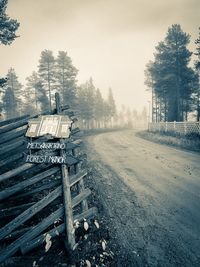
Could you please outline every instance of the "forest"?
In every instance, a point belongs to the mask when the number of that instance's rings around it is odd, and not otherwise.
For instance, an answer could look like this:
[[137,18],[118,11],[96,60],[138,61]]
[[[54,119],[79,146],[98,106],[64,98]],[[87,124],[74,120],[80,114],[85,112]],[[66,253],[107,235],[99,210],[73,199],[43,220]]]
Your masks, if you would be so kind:
[[57,57],[54,57],[53,52],[49,50],[43,50],[41,54],[38,65],[38,70],[33,72],[30,76],[26,78],[26,84],[24,87],[20,82],[14,69],[10,68],[7,73],[6,80],[2,88],[1,110],[6,118],[10,118],[27,114],[37,114],[54,109],[54,93],[59,92],[63,103],[69,105],[79,118],[81,127],[85,129],[100,128],[105,128],[117,126],[130,126],[139,121],[145,121],[147,117],[147,113],[145,107],[141,114],[138,114],[136,110],[131,111],[130,109],[123,106],[119,112],[117,110],[112,90],[110,87],[108,91],[107,99],[103,99],[100,89],[95,87],[94,83],[92,78],[80,85],[77,85],[77,77],[78,71],[73,65],[71,59],[65,51],[58,51]]
[[[87,129],[96,128],[121,127],[130,127],[147,123],[147,112],[145,107],[140,114],[135,109],[131,110],[123,105],[118,112],[111,87],[107,91],[107,96],[104,100],[100,89],[95,87],[93,79],[89,78],[85,83],[78,85],[77,75],[79,70],[74,66],[70,57],[66,51],[58,51],[57,56],[54,56],[53,51],[45,49],[42,52],[38,61],[38,66],[37,70],[32,72],[26,79],[26,85],[21,85],[15,69],[11,67],[8,71],[6,77],[0,78],[0,109],[1,119],[7,119],[26,114],[39,114],[46,111],[51,111],[54,107],[54,93],[59,91],[63,104],[68,104],[75,113],[79,119],[79,123],[81,127]],[[18,21],[10,18],[6,13],[8,0],[5,0],[0,3],[0,43],[4,45],[9,45],[18,37],[15,33],[20,25]]]
[[[171,121],[181,121],[194,120],[199,121],[200,115],[200,88],[199,84],[200,64],[200,31],[199,38],[195,41],[196,51],[192,52],[188,48],[190,41],[190,35],[184,32],[179,24],[175,24],[168,28],[165,39],[159,42],[155,49],[154,60],[147,63],[145,71],[145,84],[151,94],[151,99],[149,102],[151,108],[144,107],[143,111],[139,113],[132,106],[132,110],[122,105],[121,110],[117,110],[112,88],[107,89],[107,96],[105,100],[102,95],[101,90],[95,86],[93,79],[89,78],[84,84],[78,84],[78,69],[74,66],[70,57],[66,51],[59,51],[55,57],[53,50],[44,49],[41,53],[38,62],[37,70],[33,71],[26,79],[26,85],[20,83],[15,69],[11,67],[8,71],[6,77],[0,78],[0,107],[1,119],[7,119],[25,114],[37,114],[48,110],[52,110],[54,106],[54,93],[59,92],[61,96],[63,104],[68,104],[75,111],[79,118],[81,126],[86,129],[93,128],[104,128],[117,126],[142,127],[148,122]],[[6,13],[7,0],[3,0],[0,6],[0,43],[4,45],[10,45],[17,37],[16,32],[19,26],[19,21],[10,18]]]

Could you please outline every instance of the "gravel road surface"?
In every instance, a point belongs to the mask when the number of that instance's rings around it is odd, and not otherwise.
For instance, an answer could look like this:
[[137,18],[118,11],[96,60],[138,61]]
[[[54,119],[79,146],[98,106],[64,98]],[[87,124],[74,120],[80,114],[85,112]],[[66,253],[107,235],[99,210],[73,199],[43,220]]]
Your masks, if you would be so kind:
[[147,141],[135,136],[134,131],[128,131],[122,131],[106,133],[88,137],[87,142],[88,156],[92,167],[96,173],[96,184],[109,220],[112,235],[120,245],[122,252],[126,254],[126,258],[120,259],[117,266],[160,266],[164,267],[171,266],[200,266],[200,154],[178,150],[162,145]]

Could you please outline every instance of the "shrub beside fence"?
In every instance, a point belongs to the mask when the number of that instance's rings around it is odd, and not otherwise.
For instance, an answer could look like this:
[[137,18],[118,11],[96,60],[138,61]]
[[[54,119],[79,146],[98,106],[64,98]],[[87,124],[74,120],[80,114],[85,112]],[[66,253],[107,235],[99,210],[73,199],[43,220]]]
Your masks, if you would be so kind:
[[200,122],[153,122],[148,124],[148,131],[155,132],[175,133],[183,135],[193,134],[197,134],[200,135]]

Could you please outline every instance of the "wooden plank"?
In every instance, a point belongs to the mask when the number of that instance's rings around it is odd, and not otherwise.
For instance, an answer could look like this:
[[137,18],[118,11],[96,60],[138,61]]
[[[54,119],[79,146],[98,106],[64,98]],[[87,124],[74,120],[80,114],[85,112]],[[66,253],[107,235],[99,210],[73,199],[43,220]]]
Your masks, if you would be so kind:
[[65,227],[64,223],[56,227],[49,231],[44,234],[41,235],[34,239],[27,242],[20,247],[21,252],[23,255],[35,248],[44,243],[45,241],[45,236],[47,233],[53,238],[59,234],[63,233],[65,231]]
[[34,141],[30,142],[27,142],[27,149],[38,150],[55,150],[66,149],[66,143],[62,144],[59,142],[43,142]]
[[[64,223],[54,228],[44,234],[41,235],[32,240],[28,241],[21,246],[20,249],[23,255],[34,249],[45,242],[45,235],[48,233],[53,238],[57,236],[58,234],[62,234],[65,230],[65,225]],[[85,212],[81,214],[77,215],[74,216],[74,220],[82,221],[84,218],[87,219],[92,217],[96,215],[97,213],[97,209],[95,208],[91,208]]]
[[80,162],[79,159],[72,156],[66,155],[66,163],[68,167],[69,167],[76,164]]
[[1,139],[3,139],[9,136],[10,135],[17,133],[22,130],[24,130],[28,127],[26,126],[28,125],[24,126],[20,128],[14,129],[6,133],[1,133],[0,135]]
[[70,176],[70,186],[72,186],[78,182],[87,175],[87,171],[85,170],[82,171],[72,176]]
[[59,168],[58,167],[54,167],[52,168],[47,170],[32,177],[23,181],[8,188],[0,192],[0,200],[2,200],[7,198],[10,196],[20,192],[21,191],[25,188],[36,183],[49,176],[56,174],[59,170]]
[[[78,184],[79,193],[84,192],[85,188],[83,179],[81,179]],[[86,211],[88,208],[88,204],[86,199],[85,198],[81,204],[82,212]],[[75,173],[78,173],[81,169],[80,164],[76,164],[75,167]],[[73,149],[75,150],[72,150],[73,155],[76,156],[77,156],[77,150]]]
[[35,226],[29,231],[15,241],[6,248],[6,249],[1,252],[0,259],[0,263],[2,262],[7,258],[17,252],[17,251],[20,247],[21,246],[29,240],[31,240],[35,237],[52,224],[53,224],[55,220],[60,218],[63,216],[64,212],[64,209],[65,208],[61,207],[53,213],[47,217],[37,225]]
[[98,213],[98,211],[96,207],[93,207],[89,209],[80,214],[78,214],[74,216],[74,220],[81,221],[84,219],[90,218],[96,216]]
[[57,113],[56,109],[51,110],[53,111],[44,111],[43,113],[39,114],[38,115],[38,116],[45,115],[53,115]]
[[31,230],[33,228],[31,227],[23,227],[23,228],[12,232],[12,233],[5,237],[5,240],[10,240],[8,241],[18,238],[26,233],[26,232]]
[[5,154],[6,153],[10,152],[14,150],[19,147],[23,146],[25,143],[24,137],[20,138],[17,140],[19,141],[13,142],[12,143],[8,145],[6,143],[6,147],[5,145],[1,146],[0,147],[0,156]]
[[31,116],[29,115],[24,115],[24,116],[12,118],[12,119],[5,120],[0,122],[0,127],[13,123],[24,119],[27,118],[27,119]]
[[1,240],[6,236],[9,234],[18,227],[29,219],[45,207],[53,201],[62,194],[62,187],[60,186],[57,188],[42,199],[38,202],[26,210],[21,214],[2,228],[0,230],[0,240]]
[[20,214],[21,212],[22,214],[22,211],[31,206],[35,204],[35,202],[30,202],[32,203],[28,203],[20,205],[5,209],[1,210],[0,215],[0,219],[3,218],[12,216],[16,216]]
[[77,144],[70,142],[65,143],[67,144],[66,147],[66,151],[69,151],[77,148],[81,146],[78,144]]
[[34,189],[21,194],[16,195],[11,199],[15,198],[14,199],[22,198],[33,195],[34,194],[41,192],[41,191],[51,189],[55,187],[60,185],[61,184],[61,180],[59,179],[55,181],[53,181],[48,183],[43,185],[44,186],[40,186]]
[[78,195],[72,199],[72,208],[73,208],[79,204],[84,200],[91,194],[91,190],[87,188]]
[[61,106],[60,107],[61,111],[63,111],[69,109],[71,107],[68,105],[63,105]]
[[17,175],[29,169],[30,169],[35,166],[35,164],[27,163],[24,164],[16,168],[5,173],[0,175],[0,182],[4,181]]
[[38,153],[37,155],[33,154],[29,155],[26,155],[26,162],[31,163],[41,164],[42,163],[59,164],[66,164],[69,166],[71,166],[80,162],[80,160],[70,155],[65,155],[65,153],[62,154],[62,156],[55,155],[55,152],[49,152],[48,156],[47,154]]
[[9,141],[15,139],[19,137],[24,136],[25,132],[26,134],[26,129],[22,129],[22,130],[12,132],[5,134],[4,133],[2,137],[1,135],[0,141],[0,145],[1,144],[5,143],[4,144]]
[[21,120],[17,122],[11,124],[7,126],[5,126],[1,128],[0,129],[0,134],[8,132],[12,130],[23,126],[28,124],[28,120],[26,119],[22,119],[24,120]]
[[0,166],[2,167],[6,165],[11,163],[12,162],[16,162],[18,160],[23,158],[24,156],[24,154],[22,153],[17,153],[19,154],[15,154],[5,159],[1,160],[0,161]]
[[35,248],[44,243],[45,241],[45,236],[47,233],[53,238],[62,233],[65,231],[65,225],[64,223],[60,225],[59,226],[52,229],[44,234],[41,235],[32,240],[28,241],[21,246],[20,248],[21,252],[23,255]]

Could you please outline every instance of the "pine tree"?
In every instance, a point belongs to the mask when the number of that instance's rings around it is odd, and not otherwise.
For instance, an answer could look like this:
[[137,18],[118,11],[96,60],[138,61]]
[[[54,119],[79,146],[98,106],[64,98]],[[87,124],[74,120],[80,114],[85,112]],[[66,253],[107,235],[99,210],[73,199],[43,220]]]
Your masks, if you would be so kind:
[[8,71],[7,77],[6,88],[11,88],[7,90],[9,95],[14,94],[15,103],[13,105],[14,108],[16,104],[16,110],[14,110],[18,113],[14,115],[20,115],[22,111],[22,92],[22,85],[23,84],[19,83],[18,78],[16,74],[14,69],[12,68],[11,67]]
[[39,78],[37,72],[33,71],[31,75],[25,79],[27,80],[26,90],[30,96],[32,103],[34,98],[34,108],[37,113],[39,112],[38,101],[38,86],[37,86],[39,81],[41,80]]
[[17,108],[17,102],[13,89],[11,87],[7,87],[5,91],[5,93],[2,99],[2,104],[3,102],[2,106],[5,112],[6,117],[7,119],[11,118],[16,117],[18,113]]
[[[160,42],[156,48],[155,58],[153,63],[151,63],[147,66],[146,75],[147,79],[146,82],[152,87],[152,91],[153,115],[156,114],[155,120],[181,121],[187,118],[187,114],[191,109],[190,100],[193,92],[194,72],[188,65],[190,61],[192,53],[186,48],[190,40],[190,36],[182,31],[180,25],[175,24],[170,27],[164,40],[165,41]],[[149,80],[152,84],[150,85]]]
[[94,116],[97,123],[97,128],[101,128],[102,122],[103,122],[104,114],[104,100],[99,89],[100,88],[97,88],[95,96],[94,111]]
[[95,97],[95,89],[92,78],[90,78],[89,81],[88,81],[80,86],[77,91],[77,108],[80,115],[80,116],[84,122],[86,128],[93,128],[94,126],[94,115]]
[[51,112],[52,108],[52,92],[54,88],[55,84],[55,60],[53,54],[53,52],[49,50],[45,50],[41,52],[41,56],[39,62],[39,69],[38,71],[40,79],[41,79],[45,89],[48,91],[49,99],[49,109]]
[[[162,100],[163,98],[163,102],[161,102],[164,108],[163,114],[164,120],[165,122],[167,119],[167,100],[165,87],[166,86],[162,87],[162,84],[158,82],[160,73],[161,73],[161,69],[157,61],[149,61],[146,66],[145,73],[146,80],[145,81],[146,86],[147,84],[148,92],[150,89],[151,93],[151,100],[152,108],[151,106],[152,112],[152,122],[157,122],[158,120],[158,93],[160,97]],[[161,95],[157,92],[163,92],[163,94]]]
[[116,114],[116,108],[115,101],[113,95],[112,90],[113,89],[109,88],[108,96],[107,105],[108,106],[107,109],[108,115],[107,113],[108,119],[110,122],[111,128],[113,125],[113,119]]
[[[6,10],[8,2],[8,0],[1,0],[0,3],[0,44],[9,45],[12,43],[17,36],[16,37],[16,32],[19,26],[19,22],[16,20],[12,19],[6,14]],[[0,78],[0,87],[2,87],[5,85],[6,81],[6,79],[4,78]]]
[[104,100],[103,107],[103,116],[104,126],[105,128],[109,128],[110,124],[111,124],[110,119],[111,121],[110,106],[107,100]]
[[112,90],[113,89],[109,88],[108,98],[108,102],[110,114],[111,118],[112,116],[113,118],[116,113],[116,108],[115,101],[113,95]]
[[58,54],[56,61],[56,72],[57,88],[59,92],[60,92],[63,99],[63,103],[68,104],[72,105],[73,106],[75,102],[76,88],[76,78],[78,71],[73,65],[72,62],[71,58],[67,55],[67,52],[61,51],[59,51]]
[[46,91],[43,86],[42,82],[39,80],[35,85],[35,89],[37,93],[37,96],[38,104],[40,112],[47,111],[49,106],[49,100],[47,96]]
[[42,112],[47,111],[49,108],[49,102],[46,90],[45,90],[42,82],[37,73],[34,71],[30,76],[26,78],[27,82],[26,87],[24,93],[25,102],[24,107],[24,113],[27,114],[34,114],[34,113],[38,114]]
[[[101,94],[100,90],[95,88],[92,78],[91,77],[88,81],[77,88],[77,98],[76,103],[78,110],[79,116],[81,117],[82,121],[82,127],[89,129],[92,128],[100,128],[105,127],[106,129],[109,125],[111,118],[117,117],[115,102],[112,94],[112,90],[110,88],[109,93],[108,100],[104,100]],[[118,120],[118,118],[115,119]]]
[[126,124],[126,109],[124,105],[123,106],[122,104],[121,109],[119,112],[119,125],[122,129]]
[[19,22],[17,22],[17,20],[12,19],[5,13],[7,8],[8,0],[1,0],[0,3],[0,43],[7,45],[11,44],[17,36],[16,35],[16,30],[17,30],[19,26]]

